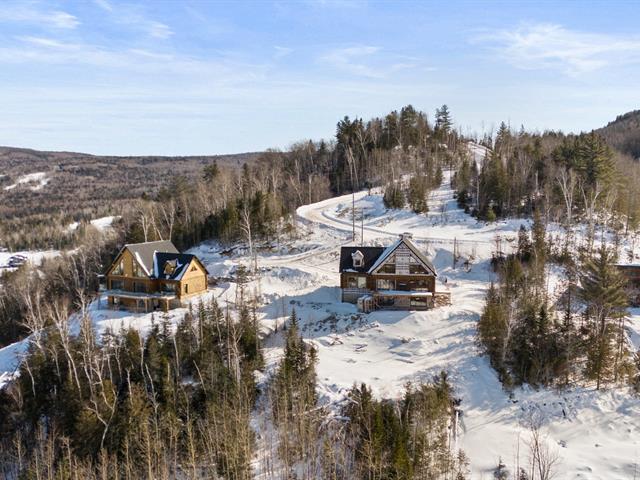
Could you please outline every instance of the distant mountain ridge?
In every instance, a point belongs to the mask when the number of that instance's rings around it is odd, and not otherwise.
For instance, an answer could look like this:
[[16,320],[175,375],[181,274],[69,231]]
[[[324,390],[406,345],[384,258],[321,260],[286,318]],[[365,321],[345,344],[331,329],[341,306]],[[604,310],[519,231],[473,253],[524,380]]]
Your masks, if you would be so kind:
[[637,159],[640,159],[640,110],[634,110],[619,116],[613,121],[608,123],[606,126],[596,130],[597,133],[604,137],[608,144],[622,153],[627,154]]
[[26,148],[0,147],[0,218],[14,218],[32,214],[45,214],[63,211],[72,215],[83,211],[104,209],[106,205],[113,205],[139,198],[144,194],[153,195],[162,187],[170,184],[171,179],[177,176],[192,178],[202,175],[203,167],[215,161],[220,167],[239,168],[245,163],[252,163],[260,156],[259,152],[223,155],[183,156],[104,156],[73,152],[40,151]]

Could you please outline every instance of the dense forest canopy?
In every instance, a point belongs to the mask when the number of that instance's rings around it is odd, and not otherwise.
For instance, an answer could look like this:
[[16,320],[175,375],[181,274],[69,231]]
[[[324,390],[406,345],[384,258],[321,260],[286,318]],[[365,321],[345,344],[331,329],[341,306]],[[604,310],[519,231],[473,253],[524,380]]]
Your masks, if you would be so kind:
[[619,116],[613,121],[602,128],[595,131],[604,138],[609,145],[624,154],[626,154],[636,159],[640,159],[640,110],[635,110]]

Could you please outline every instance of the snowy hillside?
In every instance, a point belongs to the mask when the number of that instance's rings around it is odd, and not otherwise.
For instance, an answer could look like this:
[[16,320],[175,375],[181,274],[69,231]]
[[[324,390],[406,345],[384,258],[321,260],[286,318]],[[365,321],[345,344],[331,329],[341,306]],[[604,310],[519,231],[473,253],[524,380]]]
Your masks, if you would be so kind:
[[[515,242],[519,226],[527,221],[513,220],[488,224],[478,222],[458,208],[449,185],[450,172],[446,172],[443,185],[431,195],[428,215],[417,215],[407,210],[386,211],[380,194],[356,193],[356,211],[363,211],[362,232],[358,212],[357,241],[367,245],[387,245],[403,232],[413,232],[416,244],[429,254],[439,273],[437,289],[451,292],[452,306],[421,312],[377,312],[361,315],[352,304],[340,303],[338,266],[339,246],[351,244],[352,226],[351,217],[352,195],[343,196],[298,208],[298,240],[277,246],[270,252],[257,255],[261,275],[247,286],[261,298],[260,316],[268,370],[275,365],[282,352],[280,335],[272,333],[296,308],[306,340],[314,342],[318,350],[318,379],[321,401],[338,408],[348,388],[357,382],[367,382],[379,396],[398,398],[406,382],[429,380],[443,369],[449,373],[463,412],[458,430],[452,437],[471,459],[471,479],[490,479],[500,457],[512,472],[518,463],[526,463],[527,420],[533,415],[541,419],[548,446],[560,456],[559,479],[631,479],[640,467],[640,402],[624,387],[597,392],[592,388],[576,388],[565,391],[519,389],[511,396],[503,391],[496,375],[476,344],[476,325],[484,303],[485,292],[493,278],[488,264],[496,245],[507,252]],[[239,248],[224,255],[218,245],[205,243],[193,249],[214,276],[229,277],[239,263],[249,264],[247,254]],[[144,330],[151,325],[151,314],[131,314],[109,311],[94,303],[90,312],[98,330],[131,325]],[[5,380],[17,365],[16,353],[24,351],[24,342],[0,350],[0,384],[4,370]],[[221,303],[235,301],[236,284],[223,281],[207,295],[215,295]],[[264,448],[270,443],[268,419],[256,418],[254,424]],[[640,311],[636,311],[630,323],[629,337],[640,347]],[[171,311],[170,319],[175,322],[185,313],[185,309]],[[260,479],[263,467],[258,457],[253,468]],[[454,266],[454,244],[462,256]],[[559,272],[552,272],[551,284],[557,283]]]

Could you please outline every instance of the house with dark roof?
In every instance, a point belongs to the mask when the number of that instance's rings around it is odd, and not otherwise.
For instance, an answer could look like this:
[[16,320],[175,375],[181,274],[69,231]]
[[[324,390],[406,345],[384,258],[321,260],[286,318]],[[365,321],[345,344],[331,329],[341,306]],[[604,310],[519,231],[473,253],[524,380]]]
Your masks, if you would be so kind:
[[167,310],[182,305],[184,300],[207,291],[208,273],[204,265],[195,255],[180,253],[170,241],[155,241],[142,243],[124,245],[105,273],[106,289],[103,293],[107,296],[109,305],[115,308],[123,307],[129,309],[139,311]]
[[424,310],[443,303],[448,303],[449,294],[437,295],[436,290],[436,281],[437,273],[434,266],[413,242],[411,234],[401,234],[398,240],[388,247],[341,247],[340,270],[342,297],[342,302],[358,303],[359,307],[366,311],[377,309]]

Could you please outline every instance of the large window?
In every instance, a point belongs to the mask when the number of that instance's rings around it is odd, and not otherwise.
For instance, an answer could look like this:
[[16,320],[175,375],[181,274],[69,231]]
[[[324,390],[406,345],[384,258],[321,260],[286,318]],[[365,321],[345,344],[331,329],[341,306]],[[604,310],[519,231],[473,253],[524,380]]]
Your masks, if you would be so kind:
[[111,273],[114,275],[124,275],[124,269],[123,260],[121,259],[116,265],[113,269]]
[[175,293],[176,289],[176,285],[173,283],[162,283],[161,288],[162,291],[165,292],[171,292]]
[[428,284],[426,279],[422,278],[422,279],[415,280],[411,280],[409,283],[409,290],[414,291],[418,291],[429,290]]
[[410,274],[428,274],[427,270],[420,264],[412,263],[409,266],[409,270]]
[[395,282],[392,280],[382,279],[378,279],[377,282],[377,289],[380,290],[391,290],[395,289]]
[[110,280],[110,288],[116,290],[122,290],[124,286],[124,282],[121,280]]
[[146,276],[143,270],[136,260],[133,263],[133,275],[136,277],[144,277]]
[[379,272],[382,273],[395,274],[396,272],[396,267],[395,263],[386,263],[380,268]]
[[362,276],[351,276],[347,277],[347,287],[350,288],[366,289],[367,288],[366,277]]
[[134,291],[136,292],[143,293],[147,292],[147,289],[145,284],[140,282],[134,282]]

